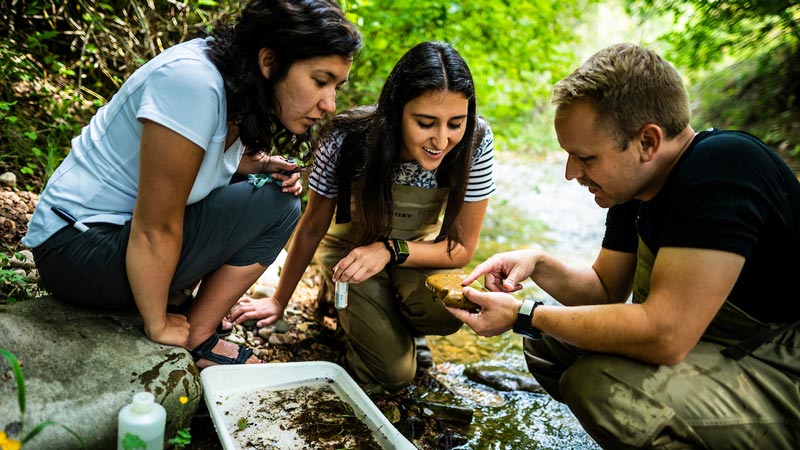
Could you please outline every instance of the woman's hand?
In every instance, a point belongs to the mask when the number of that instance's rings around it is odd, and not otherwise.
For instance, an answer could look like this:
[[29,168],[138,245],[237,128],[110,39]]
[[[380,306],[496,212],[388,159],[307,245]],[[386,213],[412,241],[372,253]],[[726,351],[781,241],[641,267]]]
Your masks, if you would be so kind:
[[273,180],[279,181],[283,192],[289,193],[296,196],[300,195],[302,191],[302,186],[300,182],[300,172],[305,168],[300,168],[297,163],[288,160],[280,156],[270,156],[263,152],[259,152],[254,154],[247,154],[243,156],[236,172],[245,177],[250,174],[257,173],[269,174]]
[[259,161],[261,161],[260,172],[269,174],[274,180],[281,181],[282,192],[290,193],[296,196],[300,195],[302,191],[302,185],[300,182],[300,168],[298,164],[280,156],[267,156],[263,153],[260,153]]
[[229,321],[234,324],[240,324],[247,320],[258,320],[257,327],[264,327],[269,325],[282,318],[285,306],[272,297],[263,299],[257,300],[246,298],[240,299],[232,308],[228,318]]
[[345,257],[340,260],[333,268],[334,273],[332,278],[334,282],[339,281],[357,284],[363,282],[382,270],[391,259],[389,251],[382,241],[377,241],[371,244],[355,248]]
[[273,179],[281,182],[281,187],[283,192],[292,194],[295,196],[299,196],[302,192],[302,185],[300,182],[300,174],[298,173],[285,174],[280,172],[275,172],[270,174]]
[[188,345],[190,325],[185,315],[167,313],[165,323],[158,325],[145,323],[145,332],[148,338],[154,342],[169,345],[179,346],[184,348]]

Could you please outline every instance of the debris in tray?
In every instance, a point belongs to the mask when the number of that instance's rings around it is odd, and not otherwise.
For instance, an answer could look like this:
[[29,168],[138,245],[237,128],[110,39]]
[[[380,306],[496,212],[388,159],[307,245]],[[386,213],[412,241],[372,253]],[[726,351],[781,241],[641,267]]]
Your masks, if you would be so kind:
[[243,450],[301,449],[318,450],[337,448],[353,448],[368,450],[379,450],[383,447],[377,442],[372,431],[352,407],[330,386],[330,380],[322,380],[315,384],[304,384],[290,388],[247,391],[231,395],[220,406],[225,410],[227,430]]

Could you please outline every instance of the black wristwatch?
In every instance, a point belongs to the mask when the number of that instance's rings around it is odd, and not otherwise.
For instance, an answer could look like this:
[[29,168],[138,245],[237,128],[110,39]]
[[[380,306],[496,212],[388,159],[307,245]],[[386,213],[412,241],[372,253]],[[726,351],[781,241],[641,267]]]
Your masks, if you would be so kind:
[[394,246],[396,260],[393,265],[401,265],[406,261],[409,256],[409,250],[408,245],[406,241],[402,239],[392,239]]
[[516,322],[513,327],[513,332],[520,335],[533,339],[541,339],[542,334],[541,331],[532,325],[532,321],[535,309],[539,306],[543,304],[543,302],[530,299],[524,299],[517,316]]

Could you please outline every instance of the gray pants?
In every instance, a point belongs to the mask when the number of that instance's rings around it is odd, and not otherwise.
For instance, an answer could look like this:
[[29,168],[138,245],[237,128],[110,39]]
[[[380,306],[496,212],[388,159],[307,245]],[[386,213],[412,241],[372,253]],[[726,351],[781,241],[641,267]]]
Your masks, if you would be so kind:
[[[524,339],[525,358],[530,371],[552,397],[567,404],[590,435],[604,448],[619,449],[647,448],[662,449],[800,449],[800,329],[787,332],[760,347],[749,356],[737,361],[724,356],[719,352],[728,345],[710,336],[705,336],[683,361],[673,366],[660,366],[647,364],[617,355],[589,353],[547,336],[540,340]],[[748,326],[746,318],[728,316],[725,323],[741,330]]]
[[[277,185],[270,183],[259,189],[243,181],[217,189],[200,201],[185,208],[183,242],[179,262],[170,287],[170,293],[191,287],[199,280],[223,265],[246,266],[257,262],[266,267],[274,261],[292,233],[300,214],[300,203],[298,198],[282,192]],[[119,308],[135,306],[126,271],[126,254],[131,223],[121,225],[94,223],[87,232],[81,233],[67,225],[33,250],[44,287],[61,300],[82,307]]]

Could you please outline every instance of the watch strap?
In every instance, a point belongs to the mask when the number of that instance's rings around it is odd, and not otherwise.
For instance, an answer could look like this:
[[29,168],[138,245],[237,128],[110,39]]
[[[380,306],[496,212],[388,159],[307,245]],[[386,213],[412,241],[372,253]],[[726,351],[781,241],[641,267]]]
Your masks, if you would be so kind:
[[533,339],[540,339],[542,334],[540,330],[536,328],[532,325],[532,321],[534,314],[536,308],[544,303],[543,302],[530,299],[525,299],[522,304],[518,313],[516,321],[513,327],[513,332]]
[[389,244],[389,239],[385,237],[378,238],[384,245],[390,256],[390,259],[385,266],[385,268],[390,268],[397,263],[397,255],[394,249],[390,243]]
[[408,243],[404,240],[395,238],[391,241],[393,241],[396,260],[395,265],[401,265],[406,261],[409,256]]

